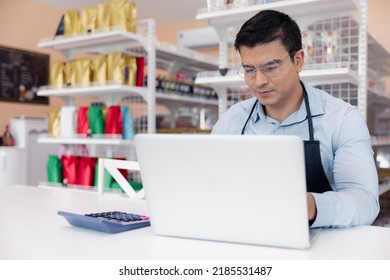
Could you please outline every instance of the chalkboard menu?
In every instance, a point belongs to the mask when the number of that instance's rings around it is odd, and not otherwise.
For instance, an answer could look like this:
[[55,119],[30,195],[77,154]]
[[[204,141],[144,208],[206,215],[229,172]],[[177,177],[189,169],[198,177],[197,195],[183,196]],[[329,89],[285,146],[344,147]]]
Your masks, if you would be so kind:
[[0,46],[0,101],[6,101],[28,103],[48,104],[48,97],[42,96],[37,96],[39,86],[48,85],[49,73],[49,55],[42,54],[8,47]]

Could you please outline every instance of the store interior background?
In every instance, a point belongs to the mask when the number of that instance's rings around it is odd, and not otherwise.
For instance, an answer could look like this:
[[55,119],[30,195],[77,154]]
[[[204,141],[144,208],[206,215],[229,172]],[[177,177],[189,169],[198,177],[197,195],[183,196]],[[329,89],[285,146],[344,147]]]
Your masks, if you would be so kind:
[[[56,30],[60,19],[66,9],[74,8],[97,4],[103,0],[64,1],[60,0],[0,0],[0,45],[49,54],[51,61],[65,59],[57,51],[36,48],[39,40],[53,36]],[[156,21],[157,37],[159,41],[176,44],[177,33],[181,30],[208,26],[206,22],[194,20],[199,8],[207,7],[207,0],[178,1],[174,0],[161,1],[153,0],[135,0],[137,7],[138,19],[154,18]],[[368,0],[368,30],[371,36],[390,52],[390,39],[387,28],[390,24],[390,18],[387,13],[390,6],[390,2],[385,0]],[[63,105],[62,101],[54,97],[50,97],[49,106],[45,105],[27,104],[8,102],[0,102],[0,134],[4,130],[10,119],[22,115],[29,117],[47,117],[50,107]],[[386,95],[390,96],[390,86],[386,81]],[[51,4],[57,2],[57,6]],[[208,50],[208,54],[213,53]]]
[[[106,0],[4,0],[0,0],[0,45],[8,47],[37,52],[50,55],[50,61],[65,59],[60,53],[53,50],[41,49],[36,46],[41,38],[48,38],[54,35],[61,17],[67,9],[81,8],[85,6],[97,4]],[[152,18],[156,19],[156,26],[157,38],[160,42],[177,43],[177,34],[182,30],[205,27],[209,26],[206,22],[194,20],[198,10],[207,6],[207,0],[190,0],[186,1],[168,0],[163,1],[151,0],[131,0],[137,4],[137,14],[138,20]],[[390,53],[390,37],[387,29],[390,24],[390,18],[388,14],[390,4],[389,0],[367,0],[368,6],[368,33]],[[47,117],[50,108],[65,105],[61,99],[54,97],[49,97],[49,105],[25,104],[18,102],[0,102],[0,134],[2,134],[10,119],[21,116],[42,118]],[[390,195],[381,195],[381,214],[376,221],[377,225],[390,225]],[[390,77],[384,79],[385,91],[381,94],[390,98]],[[199,50],[206,53],[217,56],[219,50],[215,48]]]

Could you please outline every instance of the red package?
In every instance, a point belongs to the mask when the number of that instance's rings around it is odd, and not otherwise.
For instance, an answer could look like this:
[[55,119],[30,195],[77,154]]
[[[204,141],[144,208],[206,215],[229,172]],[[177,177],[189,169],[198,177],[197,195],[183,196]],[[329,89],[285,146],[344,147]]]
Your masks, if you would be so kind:
[[94,185],[94,177],[97,160],[97,158],[91,157],[79,157],[78,162],[77,182],[77,186],[78,185],[86,187],[90,187]]
[[73,185],[77,184],[78,161],[79,157],[78,156],[70,155],[63,155],[61,158],[62,165],[63,181],[66,184],[73,184]]
[[80,134],[87,134],[89,129],[88,118],[88,107],[81,107],[78,109],[77,118],[77,133]]
[[136,57],[137,70],[136,79],[136,86],[141,87],[143,87],[144,83],[144,76],[145,58],[143,57]]
[[110,106],[107,111],[106,121],[105,126],[105,134],[115,134],[122,135],[123,123],[122,118],[121,109],[119,105],[113,105],[115,106]]

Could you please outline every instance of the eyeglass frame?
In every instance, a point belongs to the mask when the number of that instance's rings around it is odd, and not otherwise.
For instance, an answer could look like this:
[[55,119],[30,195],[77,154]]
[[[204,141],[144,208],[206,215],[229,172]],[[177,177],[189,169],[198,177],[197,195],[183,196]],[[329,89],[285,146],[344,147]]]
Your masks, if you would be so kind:
[[[257,71],[260,71],[265,75],[269,77],[274,77],[279,75],[280,71],[280,66],[284,60],[292,54],[298,52],[299,50],[297,51],[291,51],[282,59],[272,59],[265,62],[258,67],[260,68],[257,68],[254,66],[250,64],[241,64],[240,68],[237,71],[238,76],[246,80],[251,80],[255,78],[256,76]],[[270,63],[275,63],[276,66],[277,64],[277,73],[275,74],[270,74],[269,72],[265,71],[264,72],[264,67]],[[251,67],[254,74],[253,73],[253,77],[249,78],[245,77],[245,71],[242,72],[244,72],[241,76],[240,73],[242,68],[243,70],[245,66],[247,67]]]

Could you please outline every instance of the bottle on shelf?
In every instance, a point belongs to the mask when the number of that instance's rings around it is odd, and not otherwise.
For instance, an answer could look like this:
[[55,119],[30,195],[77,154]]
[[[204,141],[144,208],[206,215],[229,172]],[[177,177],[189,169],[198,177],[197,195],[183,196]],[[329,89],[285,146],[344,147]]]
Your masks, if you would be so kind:
[[5,130],[5,131],[2,138],[3,144],[5,146],[14,146],[14,140],[9,128],[9,125],[6,125]]

